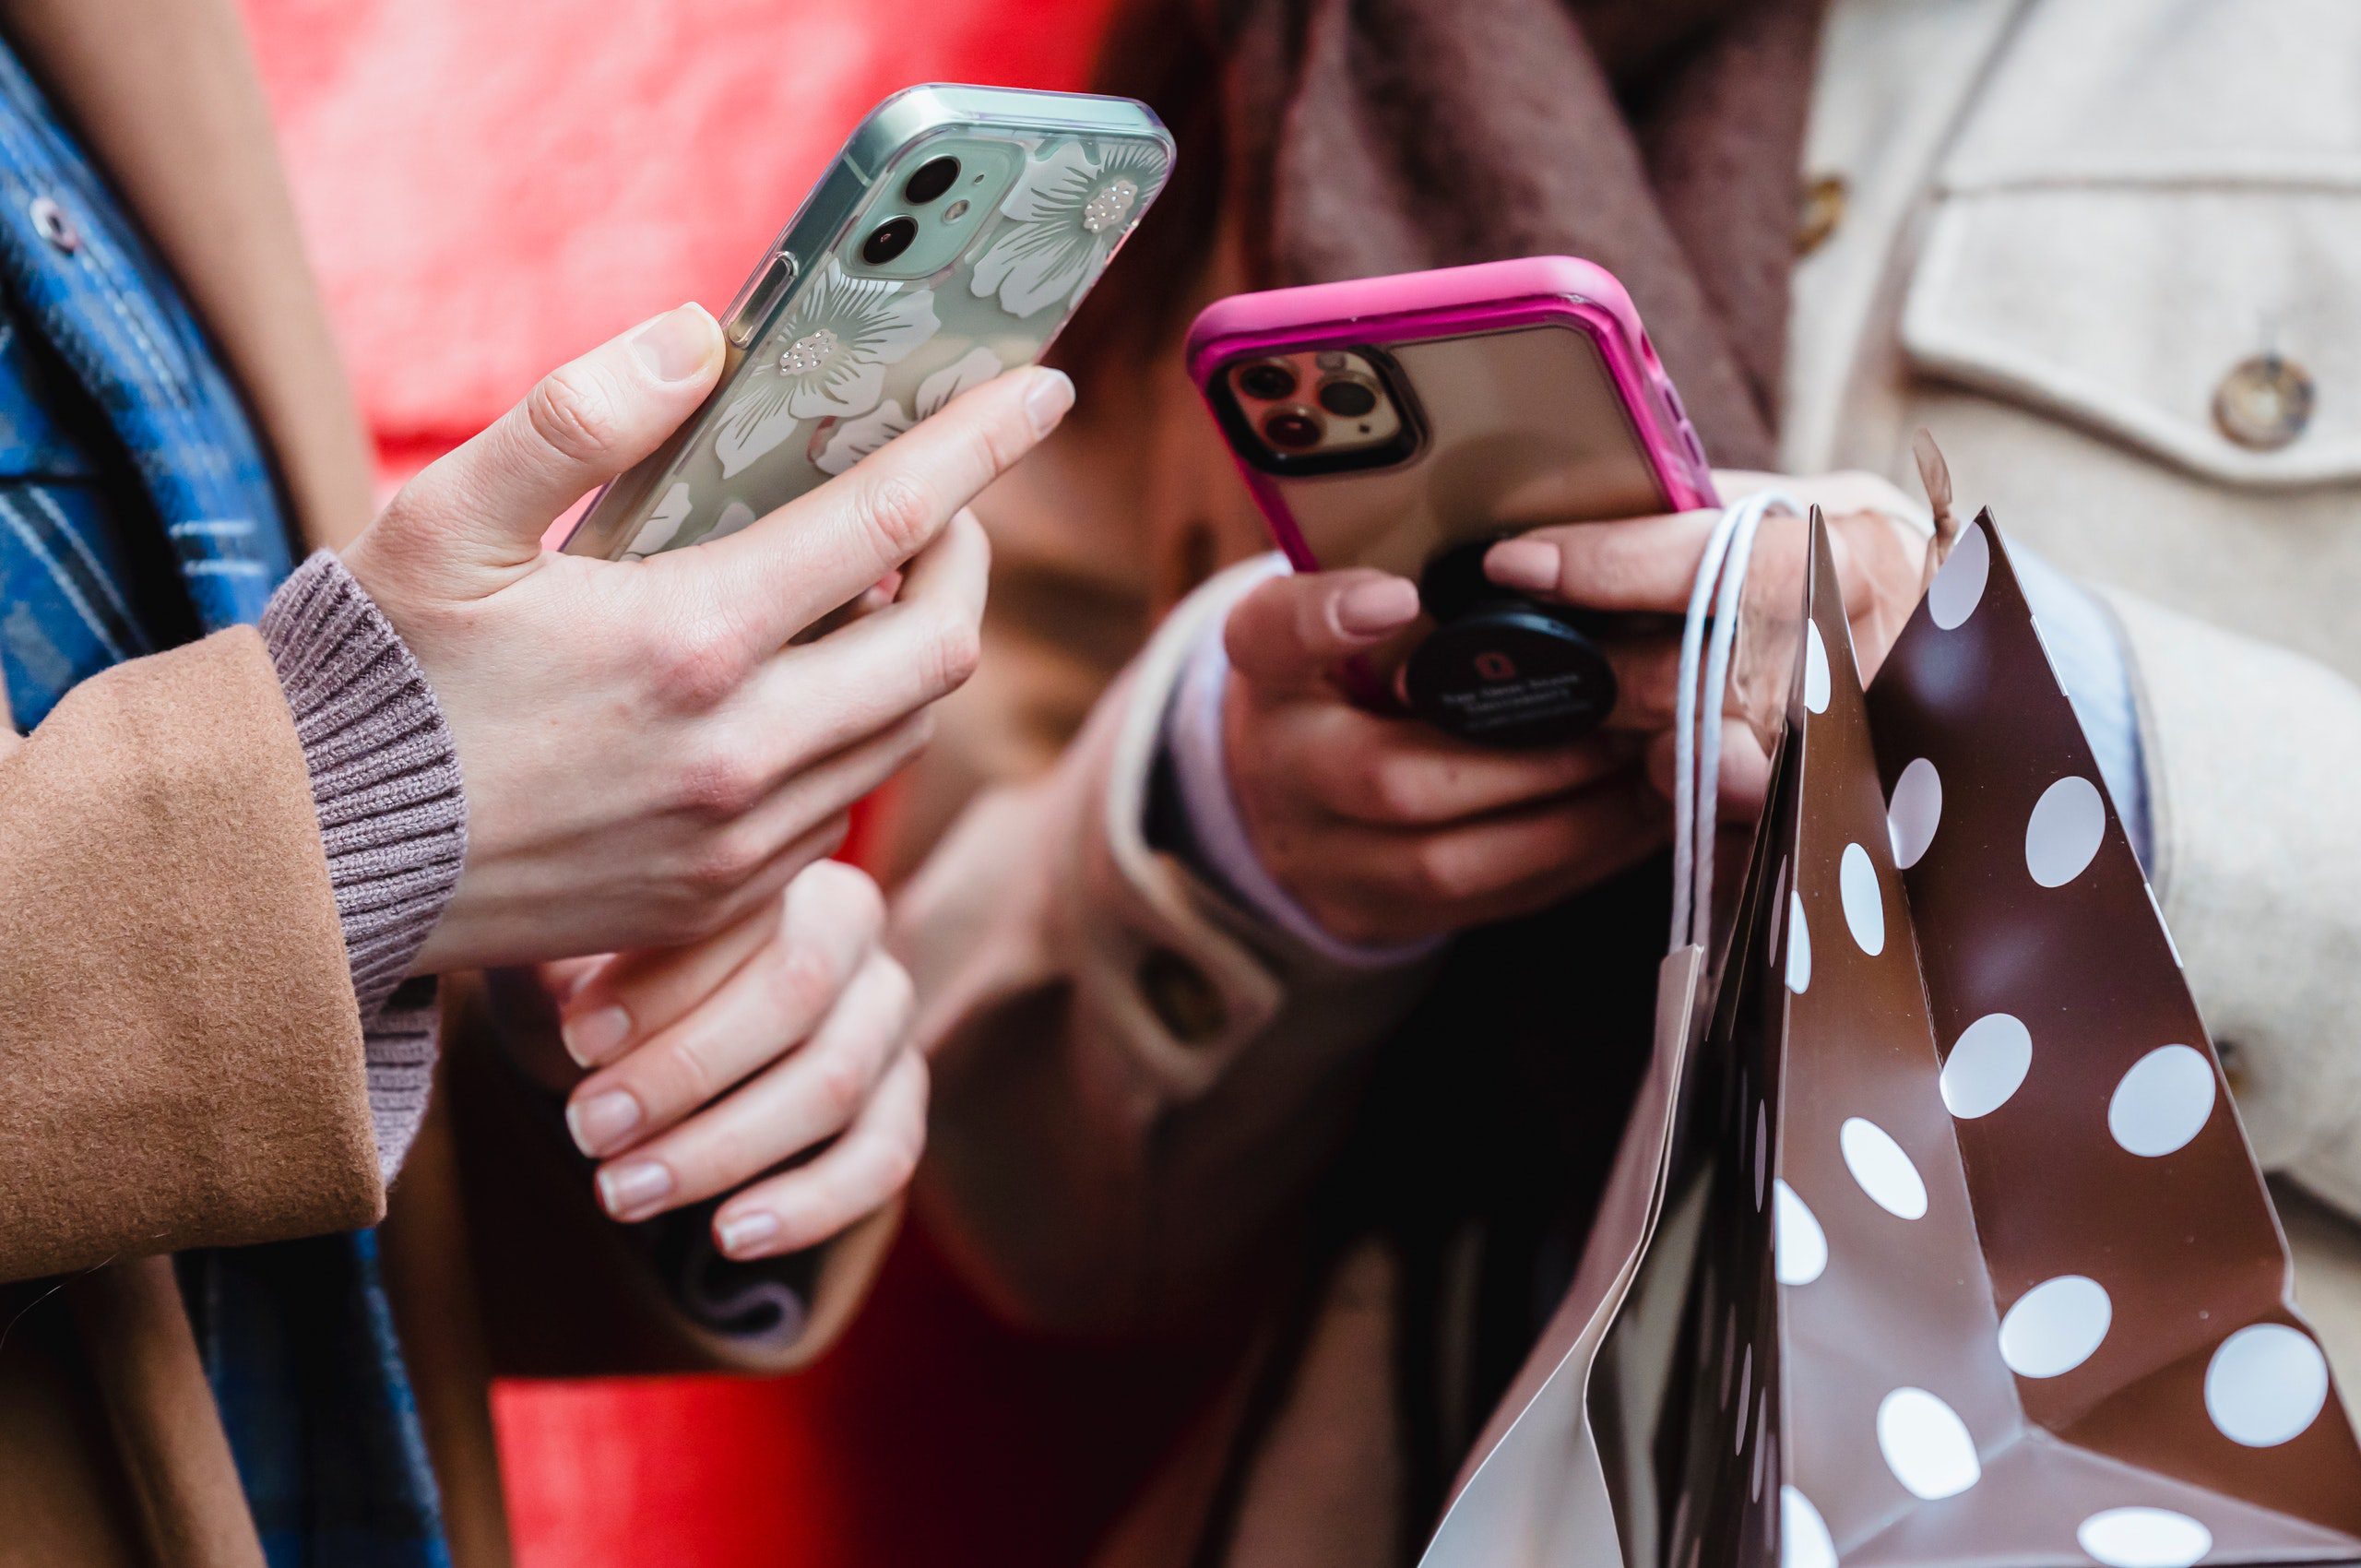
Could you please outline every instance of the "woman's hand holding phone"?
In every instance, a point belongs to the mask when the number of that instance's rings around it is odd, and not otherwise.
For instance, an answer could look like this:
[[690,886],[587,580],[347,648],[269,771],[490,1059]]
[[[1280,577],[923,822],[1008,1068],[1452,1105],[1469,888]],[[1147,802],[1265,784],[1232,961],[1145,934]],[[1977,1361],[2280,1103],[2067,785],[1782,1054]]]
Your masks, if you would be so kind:
[[[1225,754],[1241,815],[1265,870],[1335,938],[1365,946],[1395,945],[1540,910],[1603,881],[1661,849],[1669,837],[1678,637],[1661,636],[1603,641],[1619,680],[1618,706],[1596,732],[1567,746],[1525,750],[1480,747],[1451,737],[1413,718],[1372,712],[1349,703],[1334,679],[1336,666],[1396,633],[1418,612],[1415,585],[1373,570],[1351,568],[1279,576],[1261,584],[1232,608],[1225,632],[1232,673],[1225,702]],[[1682,615],[1715,512],[1543,527],[1492,547],[1485,561],[1490,580],[1534,597],[1584,609]],[[1863,670],[1872,673],[1916,603],[1924,552],[1883,513],[1856,512],[1829,518],[1833,546]],[[1797,624],[1792,612],[1808,563],[1805,521],[1786,517],[1765,522],[1747,588],[1753,634],[1741,645],[1738,684],[1782,711]],[[1725,719],[1723,804],[1737,821],[1751,820],[1769,781],[1769,755],[1754,724],[1736,714]]]
[[[684,305],[555,372],[493,425],[414,478],[345,557],[425,671],[450,724],[469,797],[469,853],[460,884],[417,964],[421,973],[693,943],[773,903],[792,877],[841,842],[847,809],[893,773],[926,739],[928,705],[963,683],[976,661],[989,548],[966,504],[1055,427],[1073,399],[1072,385],[1057,372],[1026,368],[982,385],[848,472],[729,537],[642,562],[612,563],[544,551],[541,536],[584,493],[647,456],[706,398],[723,362],[720,331],[704,311]],[[906,572],[896,601],[828,636],[790,647],[796,634],[898,567]]]
[[[1495,583],[1538,599],[1587,610],[1684,615],[1716,511],[1693,511],[1613,522],[1547,526],[1494,545],[1485,558],[1486,576]],[[1722,808],[1741,823],[1759,813],[1770,778],[1769,742],[1787,699],[1802,590],[1809,568],[1808,519],[1782,513],[1766,518],[1756,539],[1745,588],[1745,612],[1733,680],[1735,711],[1724,716]],[[1834,562],[1864,681],[1873,675],[1916,606],[1923,578],[1924,547],[1885,513],[1859,510],[1829,516],[1824,509]],[[1668,801],[1676,775],[1672,730],[1679,671],[1678,636],[1667,636],[1603,643],[1619,678],[1619,703],[1607,726],[1644,739],[1648,778]],[[1807,480],[1784,485],[1809,499],[1815,489],[1843,487],[1840,475],[1832,485]]]
[[1362,946],[1394,946],[1537,910],[1610,876],[1659,848],[1669,833],[1669,813],[1638,768],[1643,744],[1631,734],[1604,731],[1560,748],[1491,749],[1452,737],[1413,718],[1371,712],[1348,702],[1333,679],[1337,664],[1398,631],[1418,614],[1418,590],[1409,581],[1362,567],[1277,576],[1256,587],[1231,610],[1224,635],[1232,671],[1225,701],[1224,745],[1232,789],[1264,868],[1335,938]]

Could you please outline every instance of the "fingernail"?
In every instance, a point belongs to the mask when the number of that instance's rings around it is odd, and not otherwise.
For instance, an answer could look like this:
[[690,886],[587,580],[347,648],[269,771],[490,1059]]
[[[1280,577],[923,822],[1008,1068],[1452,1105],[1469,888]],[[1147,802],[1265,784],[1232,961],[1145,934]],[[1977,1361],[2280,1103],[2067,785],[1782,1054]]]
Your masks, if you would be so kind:
[[1371,636],[1394,629],[1411,621],[1419,610],[1418,588],[1406,578],[1390,576],[1354,584],[1338,596],[1335,611],[1339,628],[1350,636]]
[[736,1215],[721,1223],[718,1231],[718,1243],[724,1253],[732,1256],[742,1256],[767,1242],[780,1232],[781,1225],[777,1216],[766,1211],[756,1210]]
[[653,1161],[638,1161],[601,1170],[597,1180],[601,1203],[611,1217],[622,1221],[640,1217],[671,1193],[675,1182],[667,1167]]
[[642,1123],[643,1115],[639,1103],[631,1092],[615,1088],[567,1105],[564,1117],[575,1143],[586,1156],[596,1158],[614,1146]]
[[1484,563],[1487,576],[1498,584],[1531,592],[1554,592],[1559,587],[1561,559],[1558,546],[1545,541],[1528,538],[1502,541],[1487,552]]
[[654,318],[635,332],[629,341],[635,353],[662,383],[687,381],[702,371],[713,355],[718,327],[701,306],[689,303]]
[[1075,391],[1073,382],[1064,373],[1052,369],[1036,370],[1024,399],[1026,412],[1036,438],[1044,438],[1055,430],[1075,400]]
[[600,1064],[628,1036],[632,1023],[626,1009],[611,1004],[562,1023],[561,1037],[566,1052],[581,1066],[591,1067]]

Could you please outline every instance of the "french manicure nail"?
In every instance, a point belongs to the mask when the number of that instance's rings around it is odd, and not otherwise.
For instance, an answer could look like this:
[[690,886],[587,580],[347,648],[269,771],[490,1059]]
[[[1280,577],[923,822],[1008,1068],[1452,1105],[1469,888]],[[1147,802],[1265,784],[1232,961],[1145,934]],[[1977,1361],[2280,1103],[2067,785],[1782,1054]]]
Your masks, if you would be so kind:
[[613,1167],[600,1172],[596,1180],[601,1202],[611,1217],[623,1221],[636,1218],[671,1194],[675,1181],[668,1169],[658,1162],[642,1160]]
[[1339,628],[1349,636],[1372,636],[1403,625],[1414,618],[1420,608],[1417,587],[1405,578],[1390,576],[1354,584],[1337,597],[1335,612]]
[[1486,574],[1492,581],[1507,587],[1531,592],[1554,592],[1560,586],[1561,558],[1559,547],[1547,541],[1531,539],[1514,539],[1494,545],[1486,554],[1484,563]]
[[1026,389],[1024,400],[1026,416],[1037,438],[1045,438],[1056,428],[1076,399],[1074,383],[1064,373],[1052,369],[1040,369],[1034,373],[1032,385]]
[[565,1120],[575,1143],[585,1155],[595,1158],[613,1147],[640,1124],[644,1115],[636,1098],[628,1091],[614,1088],[566,1105]]
[[565,1050],[577,1064],[589,1068],[600,1064],[627,1038],[632,1025],[628,1012],[620,1005],[611,1004],[563,1022],[560,1034]]
[[701,306],[688,303],[652,319],[635,332],[629,341],[635,352],[662,383],[687,381],[701,372],[713,356],[718,334],[717,326]]
[[777,1216],[766,1211],[753,1210],[734,1216],[719,1224],[718,1234],[718,1244],[724,1253],[732,1256],[743,1255],[778,1234],[782,1226]]

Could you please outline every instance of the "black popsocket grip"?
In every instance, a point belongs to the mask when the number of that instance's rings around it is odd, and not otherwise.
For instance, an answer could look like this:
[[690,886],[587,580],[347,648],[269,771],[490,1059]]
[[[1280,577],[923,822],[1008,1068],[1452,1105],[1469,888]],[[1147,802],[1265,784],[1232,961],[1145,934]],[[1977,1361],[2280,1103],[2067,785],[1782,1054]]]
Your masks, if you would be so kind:
[[1437,627],[1410,656],[1404,673],[1406,697],[1415,713],[1442,731],[1477,742],[1514,748],[1567,743],[1595,730],[1614,707],[1618,688],[1613,670],[1585,624],[1596,618],[1558,608],[1492,584],[1483,576],[1482,560],[1493,539],[1460,546],[1436,558],[1420,576],[1421,602]]

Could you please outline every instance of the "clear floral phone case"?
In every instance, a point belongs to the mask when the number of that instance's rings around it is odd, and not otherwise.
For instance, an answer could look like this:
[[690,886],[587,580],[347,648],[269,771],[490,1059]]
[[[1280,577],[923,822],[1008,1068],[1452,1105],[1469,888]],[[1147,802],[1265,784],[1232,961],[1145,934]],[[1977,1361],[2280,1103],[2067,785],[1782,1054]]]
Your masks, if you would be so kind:
[[874,111],[723,321],[733,346],[721,388],[670,443],[598,498],[565,549],[611,558],[641,557],[730,533],[844,471],[973,386],[1039,358],[1152,202],[1170,166],[1171,142],[1150,111],[1128,100],[1002,89],[938,87],[909,89]]

